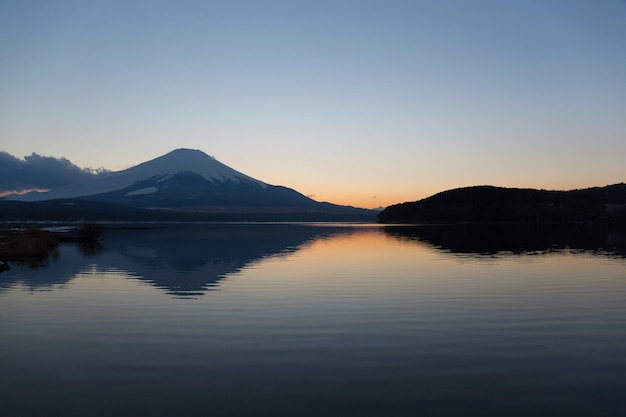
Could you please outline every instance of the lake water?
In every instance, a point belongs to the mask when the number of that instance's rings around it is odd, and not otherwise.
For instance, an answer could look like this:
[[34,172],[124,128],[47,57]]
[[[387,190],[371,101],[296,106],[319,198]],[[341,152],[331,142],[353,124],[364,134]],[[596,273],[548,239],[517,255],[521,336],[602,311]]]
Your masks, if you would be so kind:
[[35,269],[17,266],[0,275],[0,416],[543,416],[626,416],[626,240],[621,233],[552,230],[547,232],[502,228],[495,231],[470,228],[308,224],[224,224],[220,225],[165,225],[152,228],[106,230],[101,249],[65,244],[47,266]]

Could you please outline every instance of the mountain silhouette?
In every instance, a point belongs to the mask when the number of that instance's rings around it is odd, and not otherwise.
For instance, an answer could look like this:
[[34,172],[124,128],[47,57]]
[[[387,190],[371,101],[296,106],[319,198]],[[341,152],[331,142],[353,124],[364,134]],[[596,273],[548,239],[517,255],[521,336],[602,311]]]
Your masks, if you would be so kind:
[[178,149],[165,155],[121,171],[112,172],[45,192],[35,192],[10,198],[21,201],[37,201],[66,198],[78,198],[126,205],[136,207],[177,207],[210,205],[265,206],[271,205],[282,206],[314,206],[317,202],[289,188],[269,185],[230,168],[200,150]]
[[[93,213],[103,209],[72,201],[79,200],[110,204],[108,213],[120,212],[120,217],[135,216],[154,219],[155,213],[132,214],[118,207],[174,210],[197,214],[193,216],[178,215],[174,220],[332,220],[375,220],[374,211],[316,201],[290,188],[268,184],[246,175],[227,166],[200,150],[178,149],[167,154],[122,171],[104,173],[79,182],[73,183],[44,192],[32,192],[27,194],[6,196],[5,201],[40,202],[58,201],[62,204],[40,204],[40,208],[5,204],[1,207],[8,213],[12,210],[18,213],[22,211],[38,211],[32,215],[38,216],[43,212],[76,212],[78,207],[86,209],[65,218],[80,216],[102,221],[102,216]],[[170,215],[159,215],[160,220],[172,220]],[[208,218],[197,213],[211,214]],[[11,216],[0,220],[14,220]]]

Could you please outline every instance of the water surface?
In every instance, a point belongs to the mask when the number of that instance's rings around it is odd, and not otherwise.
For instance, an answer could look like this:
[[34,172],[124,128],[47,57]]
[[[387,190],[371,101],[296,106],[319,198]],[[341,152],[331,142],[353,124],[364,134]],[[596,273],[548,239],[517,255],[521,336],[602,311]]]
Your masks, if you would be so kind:
[[93,254],[71,244],[61,246],[59,257],[40,269],[16,267],[0,275],[0,416],[79,416],[264,415],[449,416],[464,415],[497,416],[617,416],[626,415],[626,266],[622,234],[594,234],[583,239],[584,232],[554,231],[540,235],[512,229],[491,232],[472,229],[362,225],[166,225],[143,230],[107,230],[102,250]]

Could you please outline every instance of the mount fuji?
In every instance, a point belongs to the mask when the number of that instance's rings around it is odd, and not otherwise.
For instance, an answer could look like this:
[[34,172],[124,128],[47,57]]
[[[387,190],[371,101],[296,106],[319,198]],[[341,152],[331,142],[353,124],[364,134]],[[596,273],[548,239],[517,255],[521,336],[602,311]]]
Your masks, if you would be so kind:
[[242,213],[282,213],[309,212],[340,213],[345,214],[358,212],[361,216],[373,214],[370,210],[317,202],[290,188],[265,183],[226,166],[214,158],[199,150],[185,149],[178,149],[169,153],[125,170],[102,174],[83,182],[71,184],[44,192],[32,192],[27,194],[8,196],[4,199],[28,202],[36,202],[65,199],[75,199],[119,205],[136,208],[152,208],[209,213],[237,212]]

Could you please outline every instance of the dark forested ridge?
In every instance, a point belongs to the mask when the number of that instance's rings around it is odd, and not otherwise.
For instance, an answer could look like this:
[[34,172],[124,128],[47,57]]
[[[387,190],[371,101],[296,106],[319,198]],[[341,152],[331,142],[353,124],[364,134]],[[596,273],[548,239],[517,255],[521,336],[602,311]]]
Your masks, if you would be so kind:
[[490,186],[479,186],[462,188],[445,191],[421,200],[389,206],[379,214],[379,221],[383,223],[424,223],[447,222],[583,222],[598,221],[622,224],[626,222],[626,184],[621,183],[613,185],[568,191],[553,191],[530,189],[506,188]]

